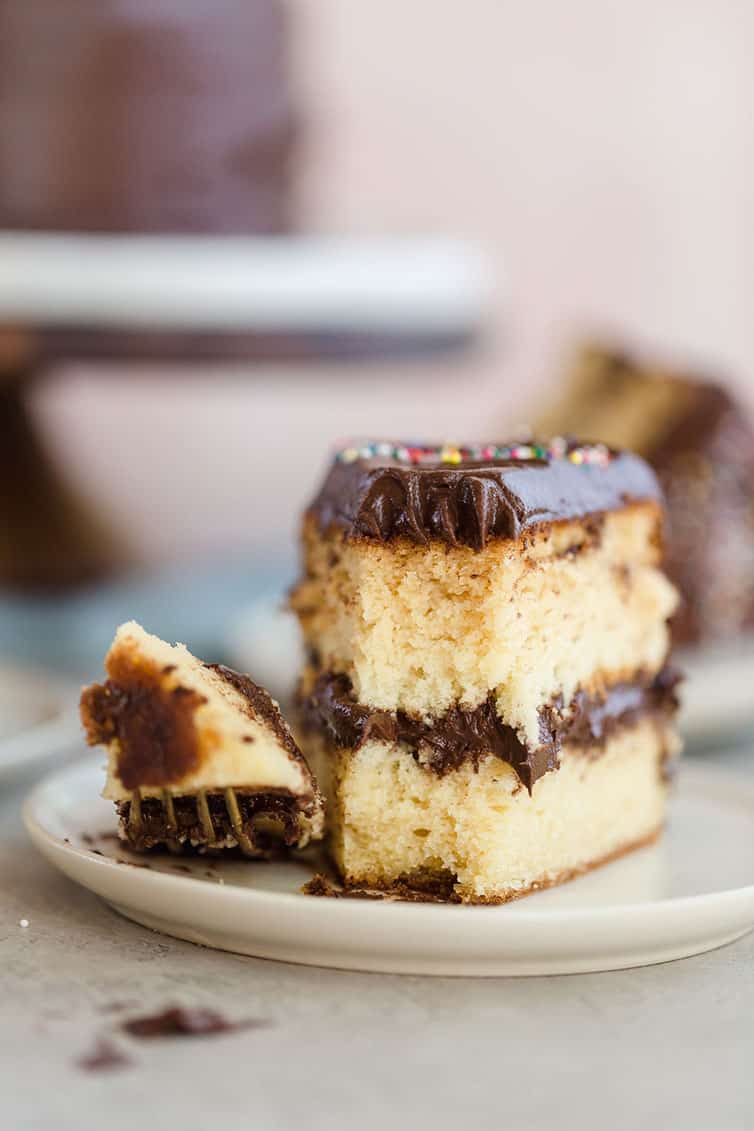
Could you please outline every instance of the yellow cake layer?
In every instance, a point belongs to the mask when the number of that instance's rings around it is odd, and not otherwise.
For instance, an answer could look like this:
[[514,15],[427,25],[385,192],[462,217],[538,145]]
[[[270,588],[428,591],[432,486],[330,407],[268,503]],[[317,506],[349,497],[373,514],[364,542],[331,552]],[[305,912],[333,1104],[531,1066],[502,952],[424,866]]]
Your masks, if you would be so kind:
[[385,888],[413,875],[455,878],[456,895],[468,902],[497,902],[515,898],[537,888],[559,882],[655,837],[664,821],[667,785],[663,772],[667,758],[677,752],[678,741],[672,726],[661,717],[648,717],[615,733],[602,749],[564,748],[559,769],[546,774],[535,783],[531,795],[522,787],[512,767],[491,756],[475,771],[470,763],[441,777],[421,766],[405,746],[368,741],[359,751],[334,750],[317,739],[308,754],[328,802],[332,853],[346,883]]
[[653,674],[661,668],[668,652],[667,619],[676,608],[677,594],[661,570],[661,512],[657,503],[644,501],[607,514],[600,525],[594,518],[552,525],[517,541],[496,540],[480,551],[433,542],[422,547],[403,539],[382,543],[346,539],[336,528],[324,533],[310,517],[304,531],[305,576],[291,597],[308,645],[321,670],[347,673],[359,702],[390,711],[403,710],[427,719],[439,716],[456,702],[475,707],[494,691],[499,715],[531,746],[539,745],[539,709],[560,695],[567,704],[579,689],[598,691],[641,673]]

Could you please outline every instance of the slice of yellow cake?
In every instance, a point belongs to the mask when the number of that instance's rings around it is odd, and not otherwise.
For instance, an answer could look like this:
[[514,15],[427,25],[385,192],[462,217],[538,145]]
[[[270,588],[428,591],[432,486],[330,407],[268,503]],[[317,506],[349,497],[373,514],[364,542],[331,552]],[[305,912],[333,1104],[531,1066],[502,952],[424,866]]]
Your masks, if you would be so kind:
[[120,817],[119,835],[134,849],[142,851],[162,844],[175,851],[238,848],[247,856],[265,856],[282,847],[301,847],[323,835],[324,815],[322,799],[311,773],[273,699],[248,677],[221,665],[203,664],[181,644],[170,645],[132,622],[120,626],[105,660],[106,682],[83,689],[80,712],[90,745],[106,745],[109,757],[104,797],[114,800]]
[[310,760],[329,803],[333,854],[345,883],[375,887],[433,886],[469,902],[501,902],[567,878],[656,837],[663,824],[669,768],[677,752],[675,678],[668,665],[668,623],[678,597],[661,569],[663,512],[659,488],[649,466],[631,454],[557,440],[549,444],[482,445],[464,450],[376,443],[341,450],[304,520],[304,573],[292,596],[310,657],[300,685]]

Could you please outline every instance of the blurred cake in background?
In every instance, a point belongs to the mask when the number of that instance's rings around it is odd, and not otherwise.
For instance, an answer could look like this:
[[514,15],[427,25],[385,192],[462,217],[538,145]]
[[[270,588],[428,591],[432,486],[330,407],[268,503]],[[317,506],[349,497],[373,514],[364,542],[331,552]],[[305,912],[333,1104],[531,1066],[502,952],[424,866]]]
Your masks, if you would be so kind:
[[200,0],[189,4],[182,0],[114,0],[103,5],[99,0],[7,0],[0,9],[0,228],[92,232],[276,233],[288,228],[295,115],[287,61],[288,21],[281,0]]
[[[289,18],[283,0],[159,0],[33,0],[3,0],[0,11],[0,228],[19,233],[238,235],[278,235],[291,228],[297,114],[289,70]],[[40,314],[34,325],[7,324],[0,309],[0,433],[2,440],[0,503],[0,586],[53,590],[90,582],[111,571],[124,556],[115,548],[107,526],[65,481],[36,429],[27,404],[32,383],[67,358],[188,358],[244,354],[252,347],[246,335],[229,345],[221,334],[150,330],[136,323],[131,331],[96,324],[60,325]]]
[[537,434],[573,433],[637,452],[653,466],[664,489],[668,505],[667,570],[683,595],[683,603],[674,620],[674,634],[677,644],[706,643],[754,628],[754,429],[743,406],[721,385],[639,362],[623,353],[589,346],[579,353],[562,400],[535,421]]

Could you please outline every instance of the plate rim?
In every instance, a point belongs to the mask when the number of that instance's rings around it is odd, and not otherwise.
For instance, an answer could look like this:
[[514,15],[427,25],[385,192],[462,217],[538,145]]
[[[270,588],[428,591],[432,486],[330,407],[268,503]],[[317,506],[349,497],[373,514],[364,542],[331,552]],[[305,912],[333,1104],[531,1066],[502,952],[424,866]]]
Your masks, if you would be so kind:
[[[81,741],[81,728],[78,706],[81,684],[71,679],[35,666],[7,664],[0,661],[0,669],[11,673],[13,678],[38,684],[40,692],[48,695],[55,705],[55,712],[52,716],[14,733],[0,741],[0,775],[4,776],[32,769],[35,765],[42,764],[61,752],[75,747]],[[51,775],[47,774],[40,784]]]
[[[457,924],[464,919],[499,921],[514,906],[516,915],[507,915],[508,922],[530,928],[543,922],[578,925],[621,917],[629,919],[639,912],[656,920],[714,906],[754,899],[754,880],[750,884],[718,891],[644,901],[575,908],[526,907],[523,901],[494,905],[475,905],[390,901],[390,918],[421,917],[447,923],[448,912],[452,913]],[[292,909],[306,899],[310,915],[330,917],[333,913],[342,917],[384,919],[385,902],[378,900],[318,899],[299,892],[276,891],[232,884],[211,884],[192,875],[140,869],[133,882],[184,892],[187,884],[201,884],[204,897],[220,905],[226,905],[232,901],[266,910],[278,907]],[[24,826],[35,847],[58,868],[57,858],[79,861],[93,873],[116,869],[121,873],[123,865],[88,848],[68,843],[50,831],[39,817],[38,811],[46,796],[86,770],[95,770],[91,758],[83,757],[44,776],[25,797],[22,808]],[[749,811],[754,825],[754,784],[735,772],[715,767],[686,764],[681,770],[687,789],[694,793],[711,784],[714,789],[736,789],[736,801]],[[74,879],[81,886],[91,889],[79,879]]]

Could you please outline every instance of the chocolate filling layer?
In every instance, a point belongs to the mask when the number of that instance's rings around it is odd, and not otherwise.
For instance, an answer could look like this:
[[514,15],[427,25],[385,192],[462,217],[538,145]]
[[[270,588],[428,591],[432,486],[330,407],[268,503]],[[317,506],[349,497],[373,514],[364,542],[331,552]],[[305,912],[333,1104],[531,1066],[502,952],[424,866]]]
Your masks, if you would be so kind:
[[433,540],[480,550],[492,539],[516,539],[527,531],[554,522],[604,513],[637,500],[660,500],[661,493],[653,473],[643,460],[629,453],[615,452],[606,466],[577,465],[565,459],[539,460],[494,460],[457,467],[438,464],[407,466],[387,460],[363,459],[351,463],[335,462],[309,511],[323,530],[333,527],[342,529],[347,536],[384,542],[401,537],[421,545]]
[[[173,797],[175,829],[169,825],[167,812],[159,798],[142,798],[140,806],[140,821],[137,830],[129,825],[131,802],[117,802],[117,809],[127,841],[135,850],[143,851],[162,845],[169,839],[176,839],[187,852],[207,845],[207,835],[199,813],[196,796],[186,795]],[[299,841],[301,814],[308,809],[300,800],[288,793],[259,792],[246,794],[236,789],[235,794],[244,831],[259,854],[268,855],[279,845],[292,846]],[[217,842],[222,842],[226,836],[235,836],[224,794],[208,792],[206,796],[208,810]]]
[[600,749],[615,731],[649,714],[672,714],[678,706],[676,688],[681,676],[668,666],[655,676],[615,685],[600,696],[579,692],[567,706],[559,698],[540,710],[540,745],[531,749],[522,742],[514,728],[500,721],[492,692],[478,707],[453,706],[441,717],[429,723],[402,712],[380,711],[355,702],[347,676],[324,673],[319,677],[306,706],[306,719],[311,728],[322,729],[340,747],[357,749],[369,740],[404,743],[413,748],[413,756],[426,768],[441,775],[471,761],[476,769],[483,758],[491,753],[512,766],[529,793],[539,777],[558,767],[560,750],[564,744]]

